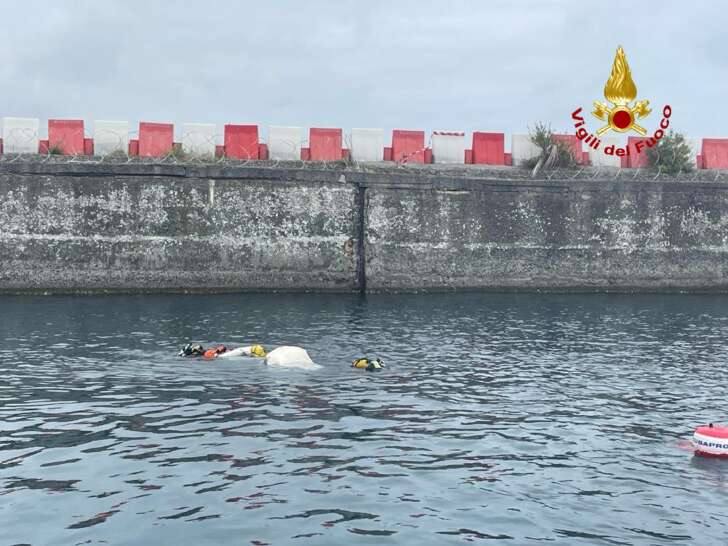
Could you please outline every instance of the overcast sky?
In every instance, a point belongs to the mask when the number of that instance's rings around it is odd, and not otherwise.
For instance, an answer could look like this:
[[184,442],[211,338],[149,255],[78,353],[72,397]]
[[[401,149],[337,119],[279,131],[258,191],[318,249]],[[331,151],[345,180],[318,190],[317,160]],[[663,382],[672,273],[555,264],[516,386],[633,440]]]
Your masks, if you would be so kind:
[[228,1],[24,1],[4,2],[0,22],[0,116],[40,117],[43,127],[47,118],[109,119],[182,122],[257,122],[263,130],[270,124],[329,127],[372,127],[435,130],[477,130],[522,133],[537,120],[550,122],[555,130],[570,130],[570,112],[578,106],[589,108],[593,100],[601,100],[617,45],[624,46],[640,98],[650,99],[654,112],[643,124],[654,131],[660,121],[658,113],[666,102],[673,106],[673,126],[691,136],[728,136],[728,9],[723,1],[604,2],[572,1],[344,1],[282,0]]

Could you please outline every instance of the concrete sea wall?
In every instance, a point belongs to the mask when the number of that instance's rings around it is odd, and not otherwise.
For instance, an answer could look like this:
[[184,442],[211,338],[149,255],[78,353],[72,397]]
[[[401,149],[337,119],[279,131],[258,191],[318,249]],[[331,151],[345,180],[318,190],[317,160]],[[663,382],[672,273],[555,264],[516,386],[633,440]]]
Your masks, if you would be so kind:
[[0,171],[0,251],[4,257],[0,266],[0,287],[4,290],[44,289],[65,291],[84,290],[160,290],[171,289],[250,290],[269,289],[354,290],[356,278],[355,242],[351,239],[356,230],[355,187],[337,182],[335,177],[297,176],[295,172],[248,169],[216,173],[214,168],[193,169],[170,166],[69,165],[25,165],[13,172],[10,164]]
[[300,167],[18,162],[0,164],[0,292],[23,292],[239,290],[402,291],[464,289],[703,291],[722,291],[728,289],[728,183],[700,181],[622,181],[615,178],[538,180],[507,178],[510,174],[470,171],[437,172],[424,169],[352,170],[342,167]]

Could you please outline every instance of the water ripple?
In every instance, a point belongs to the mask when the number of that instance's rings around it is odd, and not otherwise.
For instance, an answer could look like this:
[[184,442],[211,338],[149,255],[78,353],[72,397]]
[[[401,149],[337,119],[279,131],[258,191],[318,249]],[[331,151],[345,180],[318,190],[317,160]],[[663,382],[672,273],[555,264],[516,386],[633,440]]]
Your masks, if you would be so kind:
[[[728,464],[696,458],[678,445],[697,423],[721,420],[728,369],[724,364],[728,343],[728,298],[721,296],[559,296],[473,294],[371,297],[292,295],[97,297],[1,297],[0,337],[6,341],[0,373],[0,525],[9,544],[123,543],[128,544],[219,544],[233,541],[254,544],[441,544],[480,541],[571,544],[720,544],[727,534]],[[323,368],[311,371],[266,368],[254,359],[207,362],[177,359],[177,348],[187,341],[304,345]],[[351,359],[373,353],[387,361],[387,370],[374,374],[348,368]]]

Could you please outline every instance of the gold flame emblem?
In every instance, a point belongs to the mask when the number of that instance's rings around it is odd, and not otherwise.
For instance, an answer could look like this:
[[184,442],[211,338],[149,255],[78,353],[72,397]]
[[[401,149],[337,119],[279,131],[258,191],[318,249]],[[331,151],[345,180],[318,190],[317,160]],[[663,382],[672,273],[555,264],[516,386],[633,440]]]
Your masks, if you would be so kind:
[[606,102],[594,101],[595,110],[591,113],[597,118],[608,123],[596,131],[599,137],[610,129],[619,132],[633,130],[642,135],[646,135],[646,130],[635,122],[636,120],[646,117],[651,111],[648,100],[636,101],[633,107],[629,105],[637,97],[637,88],[632,78],[631,73],[623,48],[619,46],[616,53],[612,68],[611,74],[604,88],[604,97],[612,104],[611,108]]

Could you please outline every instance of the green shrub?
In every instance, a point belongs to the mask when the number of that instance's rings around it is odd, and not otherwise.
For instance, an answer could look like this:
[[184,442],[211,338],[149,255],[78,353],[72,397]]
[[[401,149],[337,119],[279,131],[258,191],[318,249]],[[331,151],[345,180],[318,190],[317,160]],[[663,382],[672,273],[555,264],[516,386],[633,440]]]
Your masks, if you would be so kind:
[[189,157],[182,147],[181,143],[174,143],[173,146],[168,154],[168,156],[181,161],[189,160]]
[[105,155],[104,159],[110,161],[124,161],[128,160],[129,156],[123,149],[117,149],[112,151]]
[[49,147],[48,150],[48,154],[51,155],[63,155],[64,153],[63,148],[61,144],[53,144],[55,145]]
[[542,169],[565,168],[573,168],[578,165],[577,158],[575,158],[568,142],[555,140],[553,137],[553,133],[549,125],[541,122],[535,124],[534,128],[529,131],[531,141],[538,147],[540,151],[539,155],[522,162],[521,166],[534,170],[534,174]]
[[649,167],[664,173],[676,175],[682,172],[690,172],[693,168],[693,161],[692,152],[690,147],[682,134],[672,131],[668,131],[662,139],[658,140],[656,145],[646,150]]

